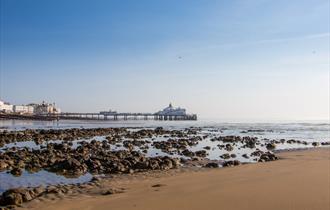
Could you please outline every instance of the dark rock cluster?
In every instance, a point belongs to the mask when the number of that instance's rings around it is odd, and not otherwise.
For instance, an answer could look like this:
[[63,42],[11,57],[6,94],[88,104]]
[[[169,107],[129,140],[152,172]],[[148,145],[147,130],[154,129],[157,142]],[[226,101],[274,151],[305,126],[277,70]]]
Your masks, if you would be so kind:
[[83,129],[74,128],[70,129],[53,129],[45,130],[47,129],[34,130],[28,129],[20,131],[9,131],[5,130],[0,132],[0,148],[6,144],[14,142],[25,141],[35,141],[38,145],[45,141],[54,140],[63,140],[67,141],[80,139],[85,138],[90,138],[96,136],[101,136],[113,134],[121,134],[126,132],[126,128],[97,128]]
[[136,171],[149,170],[161,170],[174,168],[179,165],[178,159],[171,158],[167,156],[157,157],[146,157],[142,152],[125,150],[113,151],[109,150],[110,146],[107,141],[100,142],[94,140],[89,143],[84,142],[76,148],[72,148],[65,144],[56,144],[52,143],[48,144],[46,149],[40,150],[30,150],[25,148],[20,150],[15,151],[9,150],[3,153],[0,153],[0,170],[10,170],[11,173],[19,175],[20,170],[24,169],[33,172],[43,169],[60,174],[68,176],[78,176],[89,172],[95,174],[126,173],[132,173]]
[[276,155],[270,152],[266,152],[262,154],[261,155],[259,159],[259,162],[265,162],[277,160],[278,158]]
[[24,202],[30,201],[43,194],[46,190],[44,187],[38,187],[34,188],[18,188],[10,189],[4,192],[0,197],[0,205],[5,206],[17,205],[21,205]]

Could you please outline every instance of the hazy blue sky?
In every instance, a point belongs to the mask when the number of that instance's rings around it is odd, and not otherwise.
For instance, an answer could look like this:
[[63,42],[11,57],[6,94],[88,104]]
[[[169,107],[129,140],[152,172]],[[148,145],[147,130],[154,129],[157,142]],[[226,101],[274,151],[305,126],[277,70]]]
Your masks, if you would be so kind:
[[111,108],[120,111],[156,111],[171,102],[175,105],[186,107],[190,112],[198,113],[202,117],[208,117],[246,119],[329,119],[329,52],[330,48],[329,33],[329,0],[206,0],[79,0],[1,0],[1,43],[0,98],[11,103],[20,103],[38,102],[44,100],[55,102],[65,111],[99,111]]

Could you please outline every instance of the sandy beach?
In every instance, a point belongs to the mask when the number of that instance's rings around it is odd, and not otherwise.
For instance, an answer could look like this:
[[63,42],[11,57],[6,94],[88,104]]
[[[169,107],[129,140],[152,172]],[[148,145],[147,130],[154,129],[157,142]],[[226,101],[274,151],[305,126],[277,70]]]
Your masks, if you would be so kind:
[[246,210],[250,209],[257,210],[271,209],[310,210],[326,210],[330,208],[330,148],[317,149],[279,153],[280,160],[264,163],[248,164],[230,168],[183,172],[168,176],[152,177],[144,176],[127,181],[112,183],[112,186],[124,188],[126,192],[112,195],[99,195],[95,196],[85,195],[70,197],[65,196],[61,198],[36,200],[26,204],[25,207],[38,210],[44,209],[53,210],[57,209],[68,210],[110,209],[115,210],[152,210],[156,209],[165,210],[192,210],[207,209]]
[[0,210],[262,210],[330,210],[330,101],[329,92],[330,0],[315,0],[267,1],[263,0],[235,1],[226,0],[206,1],[183,0],[179,1],[118,1],[86,0],[82,1],[0,0]]

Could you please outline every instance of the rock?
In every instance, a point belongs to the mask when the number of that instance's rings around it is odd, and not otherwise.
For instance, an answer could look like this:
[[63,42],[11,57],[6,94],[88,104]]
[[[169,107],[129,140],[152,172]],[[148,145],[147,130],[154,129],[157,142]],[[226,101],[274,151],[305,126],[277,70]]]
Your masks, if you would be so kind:
[[38,196],[39,196],[45,192],[46,190],[43,186],[39,186],[39,187],[34,188],[33,191],[37,197]]
[[158,128],[154,128],[156,129],[154,130],[156,134],[162,134],[164,131],[163,127],[156,127]]
[[184,156],[191,157],[195,156],[195,153],[186,149],[187,150],[182,151],[182,153]]
[[208,163],[203,167],[210,168],[218,168],[219,167],[218,163],[212,162]]
[[209,146],[205,146],[204,149],[206,150],[210,150],[212,148]]
[[59,188],[54,186],[49,186],[46,191],[48,193],[61,194],[62,192],[63,191]]
[[194,157],[190,159],[195,162],[199,162],[203,160],[202,159],[201,157]]
[[215,140],[221,141],[226,143],[226,142],[230,143],[234,142],[238,142],[242,140],[240,136],[221,136],[219,137]]
[[161,164],[161,169],[166,170],[173,168],[173,165],[171,159],[165,159]]
[[183,158],[180,158],[180,163],[185,164],[188,162],[187,159]]
[[0,171],[6,170],[9,165],[4,161],[2,160],[0,160]]
[[232,145],[231,144],[227,144],[226,143],[225,148],[227,151],[232,151],[234,149]]
[[277,160],[278,158],[279,157],[275,156],[275,154],[269,152],[265,152],[267,153],[262,154],[259,159],[259,162],[265,162]]
[[222,165],[223,167],[227,167],[240,165],[240,161],[236,160],[232,160],[228,161],[225,161]]
[[25,164],[23,160],[21,160],[15,165],[19,168],[25,168]]
[[315,147],[319,146],[321,144],[318,142],[314,142],[311,144]]
[[111,190],[107,190],[102,193],[102,195],[111,195],[115,193],[114,190],[110,189]]
[[180,165],[180,160],[176,158],[172,158],[171,160],[172,162],[173,168],[178,168]]
[[112,189],[104,190],[106,191],[102,192],[102,195],[110,195],[119,193],[123,193],[124,191],[123,187],[122,189]]
[[247,130],[247,132],[251,132],[256,133],[263,132],[266,130],[260,129],[251,129]]
[[251,148],[251,149],[255,148],[257,141],[257,139],[252,137],[250,137],[246,136],[248,137],[243,137],[243,139],[244,143],[245,143],[243,147]]
[[296,140],[292,139],[291,140],[287,140],[287,143],[292,144],[292,143],[296,143]]
[[195,154],[197,157],[206,157],[207,156],[207,152],[204,150],[198,150],[200,151],[196,151]]
[[97,182],[101,181],[101,178],[96,176],[92,176],[94,177],[91,179],[91,182]]
[[[157,170],[161,168],[160,167],[159,163],[161,163],[159,160],[155,159],[150,159],[149,162],[149,169],[153,170]],[[166,164],[164,164],[164,168],[162,169],[166,169],[164,170],[168,169],[166,166]]]
[[144,162],[138,162],[134,165],[134,169],[140,169],[145,170],[149,168],[149,163],[146,161],[142,161]]
[[269,150],[274,150],[276,148],[276,144],[272,143],[268,143],[267,145],[266,143],[266,148]]
[[78,160],[73,158],[69,158],[69,159],[61,161],[58,162],[53,165],[52,170],[52,171],[61,173],[69,175],[81,175],[87,172],[87,168],[86,164],[81,164]]
[[257,149],[257,150],[251,153],[251,156],[261,156],[264,152]]
[[6,191],[2,194],[2,205],[6,206],[7,205],[21,205],[23,203],[23,199],[22,194],[24,191],[20,188],[16,188],[14,189],[10,189]]
[[21,176],[22,174],[22,170],[19,168],[15,168],[11,170],[10,173],[15,176]]
[[247,159],[250,157],[246,154],[244,154],[241,156]]
[[23,202],[31,201],[34,197],[34,195],[33,191],[25,190],[22,194]]
[[230,154],[228,153],[226,153],[220,156],[222,159],[229,159],[230,158]]

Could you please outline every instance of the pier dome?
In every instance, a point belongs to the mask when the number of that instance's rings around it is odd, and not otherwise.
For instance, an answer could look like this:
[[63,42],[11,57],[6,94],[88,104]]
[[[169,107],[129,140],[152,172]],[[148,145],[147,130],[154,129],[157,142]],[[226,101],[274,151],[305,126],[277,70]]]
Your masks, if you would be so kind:
[[174,108],[170,102],[169,106],[158,112],[156,114],[160,115],[164,115],[179,116],[186,115],[186,110],[182,108],[178,107],[179,108]]

